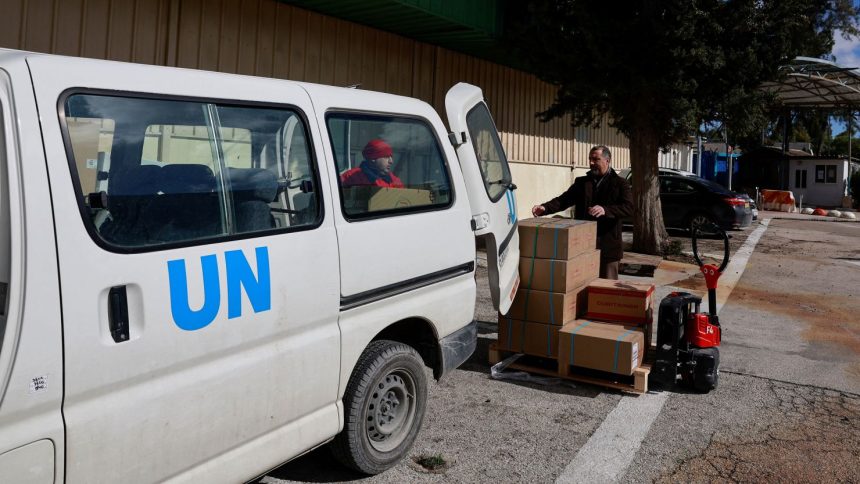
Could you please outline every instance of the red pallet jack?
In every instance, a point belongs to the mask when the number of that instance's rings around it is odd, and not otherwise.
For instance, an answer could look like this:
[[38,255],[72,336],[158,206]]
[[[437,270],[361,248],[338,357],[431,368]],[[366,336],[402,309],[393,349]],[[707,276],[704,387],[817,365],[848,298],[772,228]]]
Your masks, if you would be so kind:
[[659,307],[655,364],[651,373],[652,380],[665,386],[673,386],[680,377],[683,385],[699,392],[706,393],[717,387],[719,374],[719,347],[721,340],[721,330],[716,308],[716,289],[719,278],[729,261],[730,255],[728,236],[725,232],[717,227],[713,228],[714,233],[722,237],[724,244],[724,259],[719,267],[713,264],[704,264],[699,256],[697,242],[699,227],[692,229],[692,241],[693,255],[705,278],[709,299],[709,314],[700,313],[701,298],[686,292],[673,292],[662,300]]

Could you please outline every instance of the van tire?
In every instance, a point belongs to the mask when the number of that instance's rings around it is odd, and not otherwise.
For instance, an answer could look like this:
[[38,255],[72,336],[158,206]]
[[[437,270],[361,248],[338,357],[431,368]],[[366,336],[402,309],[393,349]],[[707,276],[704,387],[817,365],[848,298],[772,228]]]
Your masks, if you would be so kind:
[[410,346],[393,341],[381,340],[371,343],[361,355],[348,383],[344,397],[344,430],[332,441],[331,448],[335,458],[348,467],[369,475],[378,474],[397,464],[409,451],[420,429],[426,409],[427,393],[427,381],[423,361],[418,353]]

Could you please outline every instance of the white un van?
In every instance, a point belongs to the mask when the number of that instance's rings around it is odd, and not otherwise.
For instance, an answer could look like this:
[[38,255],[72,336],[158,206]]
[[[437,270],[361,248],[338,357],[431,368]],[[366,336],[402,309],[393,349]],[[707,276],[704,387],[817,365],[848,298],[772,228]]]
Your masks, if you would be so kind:
[[518,241],[510,171],[493,122],[479,88],[459,83],[446,94],[448,130],[430,105],[415,99],[367,91],[234,75],[0,50],[0,457],[0,482],[240,482],[329,441],[340,460],[363,473],[380,473],[408,453],[424,418],[427,394],[426,366],[437,380],[466,360],[475,349],[476,237],[485,238],[494,304],[506,313],[517,285]]

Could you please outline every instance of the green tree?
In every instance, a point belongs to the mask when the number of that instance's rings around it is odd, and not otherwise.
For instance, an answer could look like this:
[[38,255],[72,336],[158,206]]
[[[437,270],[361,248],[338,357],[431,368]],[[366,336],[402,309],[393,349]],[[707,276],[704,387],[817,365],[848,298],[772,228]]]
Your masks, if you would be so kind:
[[[831,147],[832,139],[830,132],[830,110],[818,109],[802,109],[788,113],[789,129],[788,142],[805,142],[810,144],[814,154],[819,155],[828,153]],[[785,133],[784,129],[786,118],[782,113],[776,114],[772,113],[769,120],[763,125],[762,132],[751,136],[742,140],[745,149],[751,149],[762,144],[773,146],[781,146]]]
[[[834,156],[848,156],[849,152],[848,131],[844,131],[834,137],[826,154]],[[850,148],[852,158],[860,158],[860,138],[855,134],[852,138],[851,147]]]
[[532,0],[510,3],[508,30],[513,48],[539,77],[559,86],[554,103],[539,115],[545,120],[571,113],[574,125],[591,125],[607,114],[613,126],[630,139],[635,208],[633,249],[642,253],[659,254],[667,237],[660,212],[657,149],[687,137],[704,121],[722,120],[735,135],[759,132],[767,119],[769,96],[757,89],[763,81],[777,79],[779,66],[799,55],[820,55],[832,50],[834,30],[840,30],[849,36],[858,36],[858,9],[848,0],[643,0],[624,2],[588,0]]
[[857,115],[853,110],[850,114],[847,112],[837,112],[832,117],[845,125],[845,130],[834,136],[831,140],[827,149],[822,152],[825,154],[835,156],[847,156],[849,153],[849,145],[848,140],[850,131],[852,139],[850,152],[853,158],[860,158],[860,120]]

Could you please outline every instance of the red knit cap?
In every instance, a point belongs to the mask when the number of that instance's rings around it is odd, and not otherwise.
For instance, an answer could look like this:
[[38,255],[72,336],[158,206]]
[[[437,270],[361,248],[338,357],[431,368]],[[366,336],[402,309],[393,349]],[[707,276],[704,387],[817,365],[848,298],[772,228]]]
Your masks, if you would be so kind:
[[362,152],[363,156],[368,160],[374,160],[380,158],[392,156],[393,152],[391,146],[381,139],[373,139],[367,143]]

